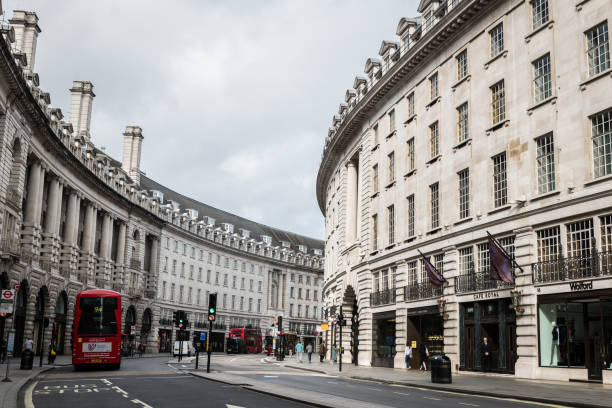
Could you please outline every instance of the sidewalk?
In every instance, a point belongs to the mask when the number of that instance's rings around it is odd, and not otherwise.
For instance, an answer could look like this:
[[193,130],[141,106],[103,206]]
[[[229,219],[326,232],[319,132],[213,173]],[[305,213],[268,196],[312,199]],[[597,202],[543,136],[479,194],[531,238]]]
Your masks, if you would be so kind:
[[[293,359],[287,360],[279,364],[286,367],[351,378],[393,384],[433,389],[461,393],[527,400],[537,402],[584,407],[612,407],[612,386],[593,383],[561,382],[557,381],[518,379],[512,376],[477,374],[457,374],[453,373],[452,384],[437,384],[431,383],[431,371],[424,372],[417,370],[398,369],[374,367],[356,366],[349,364],[343,364],[342,372],[338,372],[338,364],[331,364],[327,359],[323,364],[313,358],[313,363],[298,363]],[[275,358],[265,358],[268,363],[276,363]]]
[[[46,355],[43,360],[43,366],[39,368],[39,357],[35,356],[32,370],[20,370],[20,360],[18,357],[10,359],[9,370],[9,378],[12,382],[1,382],[5,378],[7,365],[5,364],[0,364],[0,408],[18,408],[18,394],[20,389],[29,381],[41,373],[52,369],[54,365],[47,365]],[[57,356],[56,365],[63,365],[60,357],[66,356]],[[69,357],[67,360],[70,361]]]

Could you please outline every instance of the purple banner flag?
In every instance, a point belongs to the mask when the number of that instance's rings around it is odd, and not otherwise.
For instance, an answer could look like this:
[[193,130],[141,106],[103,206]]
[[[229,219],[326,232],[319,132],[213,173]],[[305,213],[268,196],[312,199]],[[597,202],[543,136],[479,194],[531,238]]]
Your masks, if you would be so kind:
[[447,280],[440,274],[439,274],[437,270],[423,254],[419,252],[423,259],[425,269],[430,282],[434,287],[440,287]]
[[490,276],[492,280],[500,280],[509,283],[514,283],[512,261],[499,246],[492,236],[489,236],[489,245],[490,267]]

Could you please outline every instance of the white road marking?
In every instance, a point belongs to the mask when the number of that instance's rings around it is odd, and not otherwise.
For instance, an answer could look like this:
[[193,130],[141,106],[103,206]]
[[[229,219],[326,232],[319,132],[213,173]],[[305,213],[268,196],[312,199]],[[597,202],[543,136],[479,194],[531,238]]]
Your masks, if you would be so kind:
[[442,399],[431,397],[422,397],[426,399],[439,401]]
[[34,408],[32,393],[35,387],[38,383],[37,381],[33,381],[27,388],[25,392],[25,400],[24,402],[25,408]]
[[138,405],[142,405],[145,408],[153,408],[153,407],[137,399],[134,399],[130,401]]
[[475,404],[466,403],[462,402],[457,403],[461,405],[476,407],[479,407],[479,405]]
[[383,390],[372,387],[365,387],[371,390],[380,391],[381,391]]
[[327,382],[327,383],[332,384],[338,384],[338,382],[328,381]]
[[395,391],[397,392],[393,392],[396,394],[409,396],[410,395],[409,393],[399,392]]
[[264,378],[278,378],[278,376],[274,375],[264,375]]
[[100,379],[100,381],[108,385],[109,385],[113,384],[107,379]]

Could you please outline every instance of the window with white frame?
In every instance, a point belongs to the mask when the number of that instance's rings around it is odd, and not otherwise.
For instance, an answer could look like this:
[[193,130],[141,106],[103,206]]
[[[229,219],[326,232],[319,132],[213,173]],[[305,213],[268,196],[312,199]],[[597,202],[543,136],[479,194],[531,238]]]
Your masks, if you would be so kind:
[[470,190],[469,169],[464,169],[458,173],[458,183],[459,205],[459,214],[460,220],[469,217],[470,213]]
[[550,62],[550,54],[546,54],[533,62],[533,81],[534,103],[538,103],[552,97],[551,65]]
[[188,291],[187,302],[189,304],[193,303],[192,302],[192,292],[193,288],[190,287]]
[[407,141],[407,170],[410,171],[414,170],[415,166],[415,143],[414,138],[415,137],[411,138]]
[[482,274],[489,272],[490,262],[489,247],[489,243],[482,243],[477,245],[477,271]]
[[232,288],[236,289],[237,287],[237,276],[232,276]]
[[504,152],[497,155],[492,158],[493,166],[493,195],[494,207],[497,208],[507,204],[507,182],[506,159],[506,153]]
[[538,193],[542,194],[556,190],[555,181],[554,142],[552,133],[536,138],[536,163],[537,171]]
[[244,309],[244,298],[242,295],[240,298],[240,311],[243,311]]
[[500,23],[489,32],[490,38],[490,57],[494,57],[501,53],[504,49],[504,42],[503,23]]
[[412,92],[407,96],[408,116],[409,118],[413,116],[415,113],[415,101],[414,92]]
[[612,265],[612,215],[608,215],[600,217],[601,233],[601,251],[605,253],[605,260],[609,269]]
[[394,243],[395,242],[394,235],[395,230],[394,226],[395,222],[394,217],[394,205],[390,205],[392,206],[387,207],[387,211],[388,237],[388,244],[390,245]]
[[532,29],[536,29],[544,24],[549,21],[549,9],[548,0],[531,0],[532,14]]
[[236,295],[232,295],[231,302],[231,309],[234,310],[235,310],[235,307]]
[[439,183],[435,183],[430,186],[430,213],[431,229],[439,228]]
[[568,257],[590,257],[591,251],[595,249],[593,229],[593,220],[591,219],[581,221],[572,223],[566,225],[567,237],[567,253]]
[[198,270],[198,275],[197,280],[201,282],[203,278],[203,270],[200,266]]
[[395,175],[394,156],[394,152],[390,152],[387,156],[388,160],[388,183],[391,183],[395,181]]
[[378,219],[377,214],[373,214],[375,215],[372,215],[372,250],[375,251],[378,249]]
[[417,268],[417,261],[411,261],[407,263],[407,286],[414,286],[418,283]]
[[561,254],[560,227],[558,226],[536,231],[537,239],[537,252],[538,262],[545,262],[557,259]]
[[378,193],[379,191],[379,183],[378,168],[378,164],[375,164],[372,168],[372,189],[373,193]]
[[197,293],[196,304],[199,305],[200,305],[201,301],[201,289],[197,289]]
[[457,131],[458,143],[463,142],[469,138],[468,121],[468,104],[469,103],[465,102],[457,108]]
[[174,301],[175,297],[175,284],[173,283],[171,284],[170,299],[172,301]]
[[594,173],[594,177],[599,177],[612,174],[612,109],[598,114],[591,117],[591,133],[593,149]]
[[438,121],[436,121],[429,126],[430,140],[430,158],[433,158],[439,155],[439,128]]
[[491,93],[491,114],[492,124],[494,125],[501,122],[505,120],[505,89],[504,80],[502,80],[490,87]]
[[373,273],[373,286],[372,284],[373,289],[373,293],[376,293],[381,291],[381,272],[379,271]]
[[388,115],[389,123],[389,133],[390,133],[396,130],[395,115],[395,111],[394,109],[390,111]]
[[261,309],[262,301],[263,300],[259,299],[257,301],[257,312],[260,313],[261,313]]
[[459,249],[459,275],[468,275],[474,273],[473,247],[469,245],[469,247]]
[[413,237],[415,234],[415,198],[414,194],[407,197],[407,227],[408,237]]
[[430,84],[430,99],[433,100],[439,96],[438,79],[438,74],[436,73],[429,78]]
[[463,50],[456,58],[457,64],[457,79],[460,80],[464,78],[468,75],[468,67],[467,50]]
[[166,299],[166,295],[167,283],[166,281],[163,281],[162,288],[162,296],[161,296],[164,301]]
[[605,21],[585,32],[586,40],[588,68],[589,68],[589,76],[594,76],[610,68],[609,34],[607,21]]
[[[444,254],[436,254],[429,257],[430,261],[439,274],[443,276],[443,266]],[[429,282],[429,278],[427,274],[427,271],[425,267],[425,263],[422,259],[420,263],[421,264],[420,275],[421,282]]]

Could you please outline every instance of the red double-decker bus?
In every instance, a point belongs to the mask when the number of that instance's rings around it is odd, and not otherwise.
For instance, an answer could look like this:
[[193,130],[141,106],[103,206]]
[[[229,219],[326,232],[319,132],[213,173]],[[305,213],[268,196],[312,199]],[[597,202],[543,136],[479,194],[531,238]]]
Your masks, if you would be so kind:
[[246,345],[247,353],[262,353],[262,338],[261,331],[257,329],[247,328],[234,328],[230,329],[229,338],[241,338]]
[[114,369],[119,369],[121,362],[121,297],[120,293],[108,290],[88,290],[79,293],[76,298],[72,345],[72,363],[76,369],[90,364],[104,365]]

